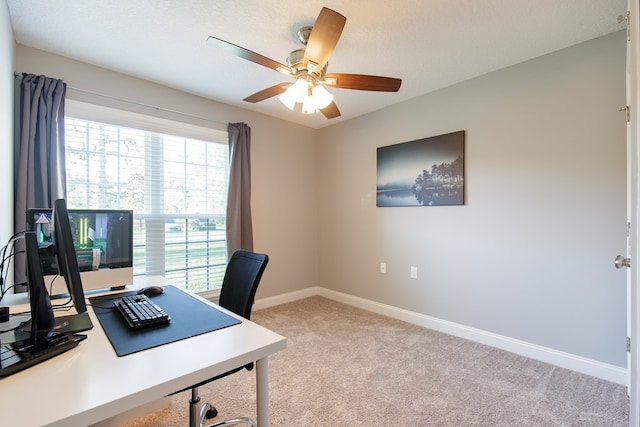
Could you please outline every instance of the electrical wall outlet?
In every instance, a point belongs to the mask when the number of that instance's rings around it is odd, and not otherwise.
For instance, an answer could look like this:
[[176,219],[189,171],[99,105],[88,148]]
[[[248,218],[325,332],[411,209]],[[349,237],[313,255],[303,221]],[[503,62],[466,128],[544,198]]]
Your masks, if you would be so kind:
[[386,264],[385,262],[381,262],[380,265],[380,273],[386,273]]
[[417,267],[413,266],[411,266],[410,269],[410,278],[415,279],[419,278],[418,277],[418,271]]

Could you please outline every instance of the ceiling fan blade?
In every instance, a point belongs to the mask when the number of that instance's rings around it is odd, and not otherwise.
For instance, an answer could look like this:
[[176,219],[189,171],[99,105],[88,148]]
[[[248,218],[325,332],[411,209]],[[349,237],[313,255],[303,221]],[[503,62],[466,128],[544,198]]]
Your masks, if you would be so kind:
[[334,73],[325,75],[323,82],[327,86],[345,89],[350,89],[372,91],[397,92],[401,85],[402,80],[396,78],[357,74],[349,74]]
[[331,102],[328,106],[323,109],[320,110],[324,116],[328,119],[336,118],[340,116],[341,114],[335,102]]
[[287,75],[291,75],[291,70],[288,66],[264,56],[234,44],[212,36],[207,37],[207,44],[226,51],[236,56],[263,66]]
[[290,83],[281,83],[265,89],[251,95],[242,100],[251,103],[256,103],[281,94],[292,84]]
[[340,37],[346,22],[346,17],[330,9],[323,7],[314,24],[305,49],[305,53],[303,61],[303,65],[311,72],[315,69],[322,70],[332,53]]

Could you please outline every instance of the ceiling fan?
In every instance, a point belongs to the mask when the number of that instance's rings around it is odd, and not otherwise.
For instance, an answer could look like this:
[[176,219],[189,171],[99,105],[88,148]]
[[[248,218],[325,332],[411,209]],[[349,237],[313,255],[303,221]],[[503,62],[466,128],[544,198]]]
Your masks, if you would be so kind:
[[297,103],[302,104],[302,113],[311,114],[320,111],[328,119],[339,117],[341,113],[333,100],[333,96],[324,86],[346,89],[389,92],[398,92],[402,79],[360,74],[326,73],[329,59],[342,33],[346,20],[344,16],[323,6],[313,26],[302,27],[298,31],[298,38],[307,47],[292,51],[287,58],[286,65],[234,44],[212,36],[208,37],[207,43],[242,58],[284,74],[295,79],[294,83],[286,82],[277,84],[246,97],[243,101],[255,103],[277,96],[280,101],[292,111]]

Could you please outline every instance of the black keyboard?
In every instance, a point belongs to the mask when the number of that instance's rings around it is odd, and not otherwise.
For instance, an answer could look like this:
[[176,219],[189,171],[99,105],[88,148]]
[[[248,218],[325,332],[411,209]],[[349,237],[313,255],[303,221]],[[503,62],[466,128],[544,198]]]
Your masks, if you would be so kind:
[[130,327],[134,329],[168,323],[171,319],[169,315],[160,307],[154,303],[144,294],[130,295],[122,296],[121,299],[115,301],[114,303]]
[[48,340],[44,347],[36,349],[29,340],[19,341],[0,345],[0,377],[5,377],[52,358],[60,354],[78,346],[79,342],[86,339],[86,335],[71,335],[64,334],[54,336]]

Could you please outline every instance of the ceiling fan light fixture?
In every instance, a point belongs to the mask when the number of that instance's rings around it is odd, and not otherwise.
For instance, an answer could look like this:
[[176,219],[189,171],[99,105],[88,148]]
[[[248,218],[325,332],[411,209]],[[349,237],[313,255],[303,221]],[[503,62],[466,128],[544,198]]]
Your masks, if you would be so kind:
[[302,106],[302,111],[301,109],[302,114],[313,114],[318,112],[319,110],[317,106],[316,102],[313,96],[309,95],[303,103]]
[[296,102],[291,95],[291,93],[287,91],[284,92],[284,93],[279,96],[278,95],[278,100],[288,108],[291,110],[293,110],[295,106]]
[[334,98],[332,94],[328,91],[321,85],[317,85],[312,88],[312,93],[316,107],[320,110],[330,105]]
[[296,103],[302,103],[306,100],[308,92],[308,83],[302,79],[298,79],[293,85],[289,86],[285,92],[281,94],[278,98],[285,106],[291,110],[293,110]]
[[304,79],[298,79],[293,85],[289,86],[285,92],[278,96],[278,100],[292,111],[297,103],[302,103],[302,108],[301,112],[304,114],[313,114],[330,105],[333,101],[334,96],[321,85],[311,83]]
[[316,104],[316,101],[313,96],[311,84],[309,84],[307,90],[307,95],[304,100],[302,104],[302,108],[301,110],[302,114],[313,114],[319,111]]

